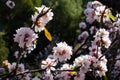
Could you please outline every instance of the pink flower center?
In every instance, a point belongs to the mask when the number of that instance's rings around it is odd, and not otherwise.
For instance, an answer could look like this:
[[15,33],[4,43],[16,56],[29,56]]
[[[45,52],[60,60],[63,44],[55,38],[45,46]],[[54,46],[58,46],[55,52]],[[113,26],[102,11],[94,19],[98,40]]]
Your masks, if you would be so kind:
[[30,36],[27,32],[24,36],[24,41],[27,42],[28,40],[29,35]]
[[66,52],[65,48],[62,52],[59,52],[59,55],[64,55]]

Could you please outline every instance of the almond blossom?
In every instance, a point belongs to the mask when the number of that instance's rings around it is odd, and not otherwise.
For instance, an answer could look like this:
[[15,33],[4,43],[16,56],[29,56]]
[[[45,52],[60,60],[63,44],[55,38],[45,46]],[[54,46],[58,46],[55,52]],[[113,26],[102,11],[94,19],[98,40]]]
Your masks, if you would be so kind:
[[94,68],[96,64],[97,71],[96,69],[96,76],[98,76],[102,77],[102,76],[106,71],[107,73],[107,68],[106,63],[103,62],[103,61],[99,61],[94,65]]
[[74,78],[74,80],[85,80],[85,74],[81,72],[77,72],[77,74]]
[[110,21],[110,19],[108,15],[109,14],[111,13],[110,9],[106,9],[106,6],[100,6],[96,8],[95,12],[96,16],[95,16],[99,23],[101,20],[102,14],[103,16],[103,22],[104,22],[108,21],[106,22]]
[[[70,71],[61,71],[61,73],[60,71],[56,77],[61,80],[70,80],[70,79],[72,75],[71,76]],[[61,68],[59,69],[62,70],[71,70],[72,66],[72,65],[67,64],[63,64]]]
[[96,33],[95,37],[95,41],[97,41],[107,48],[110,46],[111,42],[111,40],[109,38],[109,32],[107,30],[103,29],[99,29]]
[[27,49],[31,48],[32,51],[32,48],[35,48],[34,44],[35,45],[36,44],[36,40],[37,36],[32,29],[25,27],[23,27],[21,28],[17,30],[16,29],[16,34],[14,35],[15,37],[14,38],[14,42],[17,42],[18,43],[20,48],[27,48]]
[[65,42],[61,42],[56,44],[58,45],[55,47],[53,47],[53,54],[54,58],[59,60],[60,62],[65,61],[68,59],[70,59],[72,54],[72,47],[67,45],[67,43]]
[[[38,12],[35,12],[35,14],[34,15],[32,15],[32,21],[33,21],[33,23],[35,24],[35,32],[41,32],[42,30],[44,30],[45,25],[47,24],[49,21],[53,19],[53,15],[54,15],[53,12],[51,12],[51,9],[49,10],[49,8],[44,5],[42,5],[41,7],[36,7],[36,9]],[[43,14],[46,13],[44,16],[38,18],[38,16],[40,14]],[[49,11],[48,10],[49,10]],[[48,12],[47,12],[48,11]],[[47,13],[46,12],[47,12]],[[38,19],[38,20],[37,20]]]
[[[111,21],[109,17],[109,14],[111,14],[111,10],[101,3],[99,1],[88,2],[88,4],[87,4],[87,8],[84,10],[84,13],[86,15],[86,22],[88,22],[89,24],[92,24],[95,21],[101,22],[102,21],[104,24],[105,22],[110,22]],[[103,16],[103,17],[102,17]],[[102,19],[101,19],[102,18]]]
[[81,56],[79,56],[79,57],[75,59],[74,64],[74,66],[76,66],[80,67],[80,71],[83,73],[85,73],[89,71],[90,65],[91,64],[90,60],[91,56],[89,55],[84,55],[86,56],[83,55]]
[[55,59],[52,59],[48,57],[45,61],[43,59],[41,67],[43,69],[51,70],[55,70],[54,66],[55,67],[57,63],[56,61],[55,63]]
[[[22,64],[18,64],[17,73],[21,73],[21,72],[25,71],[25,69],[24,64],[20,63]],[[16,69],[16,63],[14,63],[16,62],[12,63],[9,69],[9,72],[11,72]]]
[[92,4],[94,9],[98,7],[103,5],[101,2],[97,1],[93,1]]
[[[26,71],[24,64],[22,63],[18,64],[18,67],[15,66],[17,66],[15,62],[13,62],[10,67],[9,70],[9,72],[11,72],[15,70],[16,68],[16,75],[21,73],[25,73],[23,72],[28,71],[27,69]],[[18,75],[18,77],[17,75],[18,79],[23,80],[30,80],[31,78],[30,79],[31,74],[30,73],[26,73],[22,75]]]
[[86,22],[90,23],[91,25],[95,20],[94,16],[95,18],[95,10],[91,8],[88,8],[84,10],[84,14],[85,14],[87,18],[86,17]]

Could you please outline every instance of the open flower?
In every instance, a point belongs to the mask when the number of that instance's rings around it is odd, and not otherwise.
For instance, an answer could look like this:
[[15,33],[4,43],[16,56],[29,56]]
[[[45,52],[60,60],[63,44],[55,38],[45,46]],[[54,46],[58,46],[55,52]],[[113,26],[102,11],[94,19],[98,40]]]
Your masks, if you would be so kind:
[[[108,14],[110,14],[111,12],[110,9],[106,9],[106,6],[100,6],[96,8],[95,13],[96,14],[95,19],[97,19],[99,23],[100,22],[102,16],[103,15],[103,22],[106,22],[107,21],[107,22],[110,21],[110,19],[109,17]],[[104,14],[104,15],[103,15]]]
[[[22,64],[18,64],[17,73],[21,73],[21,72],[25,71],[25,69],[24,64],[20,63]],[[9,69],[9,72],[11,72],[16,69],[16,63],[14,63],[16,62],[12,63]]]
[[98,61],[94,67],[96,66],[97,70],[96,71],[96,76],[98,76],[102,77],[102,76],[106,71],[107,73],[108,68],[107,70],[107,66],[105,62],[103,61]]
[[75,75],[74,80],[85,80],[85,74],[81,72],[78,72],[76,76]]
[[93,8],[96,9],[98,7],[104,5],[98,1],[93,1],[92,4]]
[[110,46],[111,42],[111,40],[109,38],[109,32],[107,30],[103,29],[99,29],[96,33],[95,38],[95,40],[97,40],[101,42],[103,46],[105,46],[107,48]]
[[[59,73],[56,77],[60,79],[61,80],[61,79],[64,80],[70,80],[70,79],[72,75],[70,71],[63,71],[59,72]],[[67,64],[63,64],[61,68],[59,69],[62,70],[71,70],[72,66],[72,65]]]
[[24,48],[28,48],[32,46],[33,46],[34,49],[33,43],[34,45],[36,42],[35,43],[37,36],[34,32],[34,31],[29,28],[25,27],[23,27],[21,28],[17,30],[16,29],[16,34],[13,36],[15,36],[14,41],[18,43],[19,45],[19,47]]
[[[35,30],[36,32],[41,32],[42,30],[44,30],[44,27],[48,22],[53,19],[53,12],[51,12],[51,9],[49,10],[49,8],[44,5],[42,5],[41,7],[36,7],[36,9],[37,9],[38,13],[36,11],[34,15],[32,15],[32,20],[35,25]],[[43,16],[39,18],[38,18],[38,20],[36,21],[36,20],[39,14],[44,14],[45,12],[46,14]],[[47,12],[48,9],[49,11]],[[47,12],[47,13],[46,12]]]
[[56,60],[48,57],[45,61],[42,61],[42,63],[41,68],[44,69],[51,70],[55,70],[54,66],[56,66],[57,62],[54,61]]
[[55,58],[55,59],[59,59],[60,62],[65,61],[68,59],[70,59],[72,54],[72,47],[69,46],[65,43],[67,42],[59,42],[61,43],[57,43],[57,47],[53,47],[53,50],[54,54],[53,54]]
[[83,73],[87,73],[85,72],[89,71],[90,65],[91,64],[90,59],[93,58],[89,55],[84,55],[86,56],[79,56],[79,57],[75,59],[74,64],[74,66],[80,67],[80,71]]

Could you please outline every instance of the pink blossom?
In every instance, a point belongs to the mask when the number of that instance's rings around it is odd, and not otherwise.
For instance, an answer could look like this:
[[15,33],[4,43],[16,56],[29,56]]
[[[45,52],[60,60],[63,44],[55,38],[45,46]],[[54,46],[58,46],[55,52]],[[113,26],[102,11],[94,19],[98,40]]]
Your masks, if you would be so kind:
[[67,45],[67,43],[65,42],[61,42],[56,44],[58,45],[55,47],[53,47],[53,54],[54,58],[59,60],[60,62],[65,61],[68,59],[70,59],[72,54],[72,47]]
[[37,19],[39,20],[37,22],[36,20],[39,14],[42,14],[46,12],[49,8],[44,5],[40,6],[42,7],[36,7],[36,8],[38,12],[38,14],[36,11],[34,15],[32,15],[32,20],[35,25],[35,32],[42,32],[40,31],[44,30],[45,25],[51,20],[53,19],[53,15],[54,15],[52,11],[51,13],[51,9],[43,16]]
[[36,42],[35,43],[37,36],[32,29],[25,27],[23,27],[21,28],[17,30],[16,29],[16,34],[14,35],[15,37],[14,36],[14,41],[18,43],[19,45],[19,47],[24,48],[30,48],[28,47],[32,48],[33,47],[34,49],[34,45]]

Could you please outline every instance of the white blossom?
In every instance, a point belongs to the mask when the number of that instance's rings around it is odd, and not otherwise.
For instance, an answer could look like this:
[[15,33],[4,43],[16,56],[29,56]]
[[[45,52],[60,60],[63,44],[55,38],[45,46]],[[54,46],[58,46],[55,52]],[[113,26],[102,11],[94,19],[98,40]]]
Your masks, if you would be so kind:
[[32,47],[33,48],[34,48],[33,44],[34,46],[36,44],[36,40],[37,36],[32,29],[25,27],[23,27],[21,28],[17,30],[16,29],[16,34],[14,35],[15,37],[14,36],[14,41],[18,43],[19,45],[19,47],[24,48],[28,48],[28,49]]
[[96,33],[95,38],[95,40],[102,43],[102,45],[106,47],[107,48],[110,46],[111,42],[111,40],[109,38],[109,32],[107,30],[103,29],[99,29]]
[[107,68],[106,62],[105,64],[103,61],[98,61],[96,64],[97,69],[96,72],[96,76],[98,76],[102,77],[102,75],[106,72],[107,72],[108,69]]
[[48,58],[44,61],[43,59],[41,67],[43,69],[51,70],[55,70],[54,66],[56,66],[57,62],[55,62],[55,59]]
[[95,10],[91,8],[88,8],[84,10],[84,14],[85,14],[87,18],[86,17],[86,22],[90,23],[91,24],[96,20],[94,18],[95,14]]
[[90,65],[91,64],[90,60],[91,56],[89,55],[81,55],[83,56],[79,56],[79,57],[75,59],[74,64],[74,66],[76,66],[80,67],[80,71],[83,73],[87,73],[85,72],[89,71]]
[[[41,7],[36,7],[37,10],[38,12],[39,13],[35,12],[35,14],[34,15],[32,15],[32,20],[35,25],[35,32],[40,32],[45,29],[44,28],[45,26],[49,21],[53,19],[53,15],[54,15],[53,12],[51,12],[51,9],[48,12],[47,11],[49,8],[44,5],[42,5]],[[43,14],[46,13],[45,15],[44,15],[39,18],[38,18],[38,20],[36,21],[36,20],[39,14]],[[47,13],[46,12],[47,12]]]
[[[25,71],[25,69],[24,64],[20,63],[22,64],[18,64],[17,73],[20,73]],[[9,72],[11,72],[16,69],[16,63],[12,63],[9,69]]]
[[111,40],[108,38],[104,37],[103,39],[102,37],[102,42],[105,47],[108,48],[109,48],[110,44],[111,44]]
[[103,5],[101,2],[97,1],[93,1],[92,4],[94,9],[96,9],[98,7]]
[[[69,80],[71,77],[70,71],[62,71],[58,74],[57,75],[56,77],[61,80]],[[63,64],[63,66],[59,69],[62,70],[71,70],[72,66],[72,65],[67,64]]]
[[[105,23],[107,21],[107,22],[110,21],[110,18],[109,18],[108,14],[110,14],[112,12],[109,9],[105,9],[106,6],[100,6],[96,8],[95,13],[96,14],[95,19],[99,22],[101,21],[101,16],[103,15],[103,22]],[[103,14],[104,14],[104,15]]]
[[80,30],[81,29],[85,29],[87,26],[85,22],[80,22],[79,25]]
[[84,15],[85,13],[86,17],[94,18],[95,13],[94,9],[90,8],[88,8],[84,10]]
[[65,42],[61,42],[56,44],[58,45],[55,47],[53,47],[53,54],[54,58],[59,60],[60,62],[65,61],[68,59],[70,59],[72,54],[72,47],[67,45],[67,43]]
[[85,80],[85,74],[81,72],[78,72],[76,76],[75,75],[74,80]]

